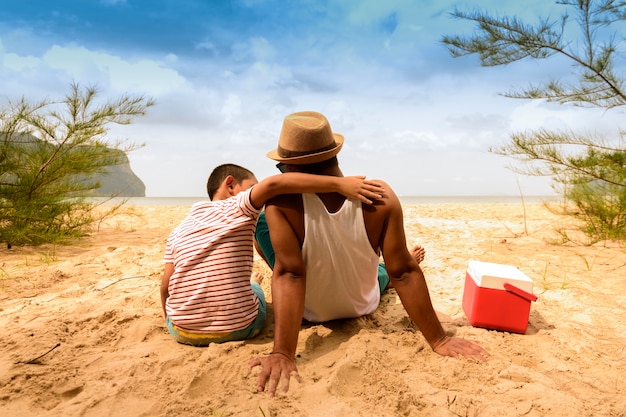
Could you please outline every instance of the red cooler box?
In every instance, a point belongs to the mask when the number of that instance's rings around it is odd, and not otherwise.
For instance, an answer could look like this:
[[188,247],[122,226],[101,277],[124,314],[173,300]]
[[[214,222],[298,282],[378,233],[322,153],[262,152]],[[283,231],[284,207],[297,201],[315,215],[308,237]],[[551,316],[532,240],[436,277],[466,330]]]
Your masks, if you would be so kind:
[[531,302],[538,298],[532,293],[533,281],[515,266],[470,260],[466,273],[463,298],[463,308],[472,326],[525,334],[527,328]]

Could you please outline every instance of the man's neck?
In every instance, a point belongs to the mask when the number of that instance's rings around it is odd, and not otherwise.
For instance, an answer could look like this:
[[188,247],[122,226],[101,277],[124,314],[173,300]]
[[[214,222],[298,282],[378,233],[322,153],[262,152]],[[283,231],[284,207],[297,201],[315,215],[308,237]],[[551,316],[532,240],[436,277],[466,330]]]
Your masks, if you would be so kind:
[[344,177],[343,173],[342,172],[338,166],[336,166],[319,171],[315,172],[312,172],[312,174],[320,175],[333,176],[340,177]]
[[[346,197],[338,193],[319,193],[317,194],[329,212],[334,213],[338,211],[342,206],[346,199]],[[338,166],[335,166],[321,171],[315,174],[329,176],[344,177],[343,173]]]

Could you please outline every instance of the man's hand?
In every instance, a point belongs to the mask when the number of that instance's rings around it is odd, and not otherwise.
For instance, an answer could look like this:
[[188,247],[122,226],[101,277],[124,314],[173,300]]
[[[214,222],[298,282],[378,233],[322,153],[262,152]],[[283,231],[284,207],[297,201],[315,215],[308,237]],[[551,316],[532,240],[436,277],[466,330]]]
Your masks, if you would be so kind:
[[350,176],[340,178],[340,193],[348,198],[357,199],[366,204],[372,204],[372,200],[376,200],[382,198],[382,195],[385,191],[380,183],[370,180],[366,180],[364,176]]
[[433,346],[433,350],[437,353],[444,356],[449,356],[455,358],[459,358],[463,357],[468,358],[475,359],[485,362],[491,355],[477,343],[457,337],[447,337],[447,336]]
[[[300,384],[301,380],[294,362],[288,355],[278,352],[274,352],[266,357],[261,358],[257,358],[249,362],[249,368],[260,366],[262,367],[257,384],[257,392],[262,392],[266,390],[269,397],[274,397],[279,383],[281,383],[282,390],[285,394],[288,390],[291,377],[294,377]],[[269,379],[269,385],[267,383]]]

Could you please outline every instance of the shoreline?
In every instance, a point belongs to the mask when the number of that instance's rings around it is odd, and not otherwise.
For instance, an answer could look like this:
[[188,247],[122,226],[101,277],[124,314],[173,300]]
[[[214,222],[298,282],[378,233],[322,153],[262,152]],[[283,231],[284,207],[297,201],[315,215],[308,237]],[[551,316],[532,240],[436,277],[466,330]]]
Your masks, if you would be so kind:
[[[400,202],[405,205],[458,204],[523,204],[539,204],[545,202],[558,203],[563,198],[556,195],[509,196],[497,196],[485,195],[483,196],[399,196]],[[110,202],[114,203],[127,199],[127,205],[136,206],[190,206],[194,203],[200,201],[207,201],[209,197],[203,196],[193,197],[192,195],[185,197],[139,197],[115,198]],[[96,198],[95,201],[106,201],[106,198]]]

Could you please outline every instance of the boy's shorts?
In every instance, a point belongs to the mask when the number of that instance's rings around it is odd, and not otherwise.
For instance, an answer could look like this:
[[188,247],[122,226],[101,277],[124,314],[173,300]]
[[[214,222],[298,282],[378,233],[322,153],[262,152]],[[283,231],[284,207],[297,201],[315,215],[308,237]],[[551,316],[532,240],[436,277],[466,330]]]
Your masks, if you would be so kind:
[[184,344],[201,347],[207,346],[212,343],[221,343],[231,341],[237,341],[249,339],[258,335],[263,327],[266,317],[266,303],[263,291],[259,284],[255,282],[251,282],[252,289],[259,299],[259,308],[257,316],[253,322],[245,328],[228,333],[202,333],[192,332],[179,328],[167,316],[166,320],[166,325],[171,336],[178,342]]

